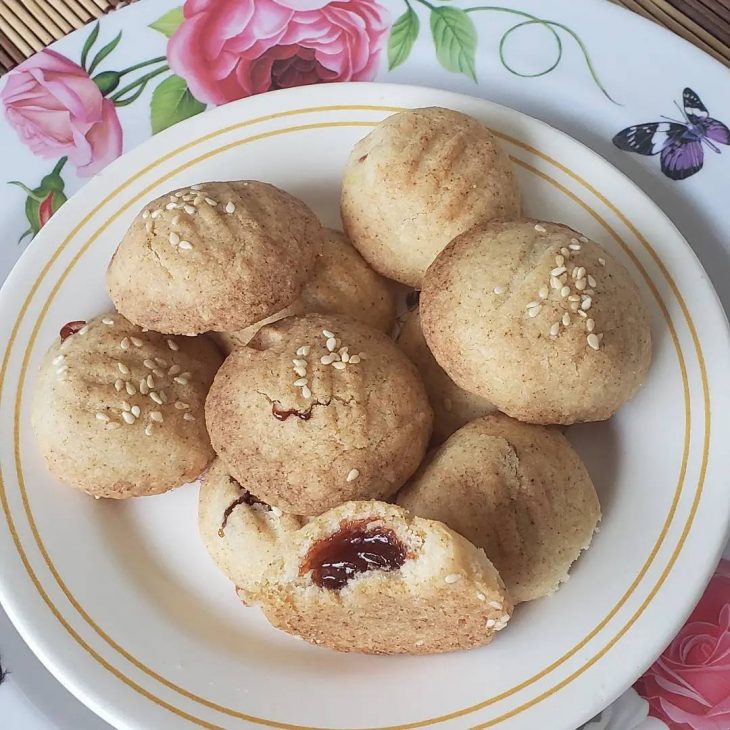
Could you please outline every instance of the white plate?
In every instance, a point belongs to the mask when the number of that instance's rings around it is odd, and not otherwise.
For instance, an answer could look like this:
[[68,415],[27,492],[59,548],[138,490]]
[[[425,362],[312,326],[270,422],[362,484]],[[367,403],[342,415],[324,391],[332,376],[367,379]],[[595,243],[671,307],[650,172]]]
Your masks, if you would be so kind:
[[[401,86],[347,84],[309,87],[258,96],[222,107],[174,127],[111,165],[58,212],[35,239],[0,293],[2,360],[0,406],[3,523],[0,527],[0,596],[7,611],[29,644],[57,677],[95,711],[119,728],[354,728],[479,727],[570,730],[602,708],[637,677],[675,633],[700,594],[726,539],[730,510],[728,437],[730,348],[726,321],[705,273],[675,227],[639,189],[593,152],[543,123],[492,103],[440,91]],[[487,649],[427,658],[384,658],[337,654],[310,646],[269,628],[257,609],[242,610],[229,584],[215,571],[196,534],[195,487],[121,504],[91,500],[53,481],[40,463],[28,422],[28,400],[37,363],[64,321],[92,316],[108,306],[103,279],[104,268],[129,220],[144,201],[173,187],[202,180],[248,177],[270,181],[302,197],[331,225],[336,225],[340,174],[351,145],[381,119],[400,108],[436,104],[458,109],[479,117],[497,132],[516,164],[529,214],[565,222],[602,242],[625,263],[642,288],[651,312],[656,354],[644,389],[611,422],[571,428],[570,437],[588,464],[600,492],[604,515],[601,531],[565,586],[554,597],[520,607],[508,629]]]

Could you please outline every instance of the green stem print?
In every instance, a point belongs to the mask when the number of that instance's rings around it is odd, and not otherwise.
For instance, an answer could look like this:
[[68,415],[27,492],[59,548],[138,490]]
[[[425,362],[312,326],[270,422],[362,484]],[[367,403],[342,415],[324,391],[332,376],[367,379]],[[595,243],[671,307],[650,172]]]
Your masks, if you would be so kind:
[[[420,32],[420,21],[413,5],[425,6],[429,13],[429,23],[437,57],[443,68],[456,73],[463,73],[476,81],[475,62],[476,50],[478,42],[476,28],[471,18],[472,13],[493,12],[516,16],[522,20],[507,29],[501,37],[498,50],[500,61],[506,70],[519,77],[532,78],[543,76],[553,71],[561,62],[564,48],[561,32],[567,34],[577,45],[582,55],[591,78],[607,99],[617,104],[601,81],[585,44],[577,33],[562,23],[542,18],[523,11],[501,6],[481,5],[461,9],[453,6],[437,5],[427,0],[404,0],[407,9],[396,21],[392,27],[388,45],[389,70],[394,69],[407,59]],[[547,67],[537,72],[525,73],[514,68],[507,59],[506,48],[513,33],[530,25],[538,25],[550,33],[555,43],[555,58]]]

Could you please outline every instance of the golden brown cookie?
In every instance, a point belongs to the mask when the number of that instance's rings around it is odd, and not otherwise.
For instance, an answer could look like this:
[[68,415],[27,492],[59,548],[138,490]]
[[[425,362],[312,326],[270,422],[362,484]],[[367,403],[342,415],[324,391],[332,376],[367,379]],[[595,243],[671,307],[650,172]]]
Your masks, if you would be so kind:
[[304,203],[272,185],[255,181],[229,182],[209,182],[173,191],[152,201],[136,217],[111,260],[107,273],[107,287],[117,309],[134,323],[162,332],[192,334],[213,330],[226,331],[237,330],[261,320],[293,302],[311,275],[323,228]]
[[288,535],[305,524],[305,519],[298,516],[284,513],[277,507],[272,507],[259,499],[231,476],[220,459],[216,459],[203,478],[199,496],[198,520],[201,537],[211,557],[218,567],[236,586],[240,597],[248,604],[256,603],[262,577],[272,562],[280,553]]
[[489,130],[477,120],[459,112],[436,107],[405,111],[388,117],[354,147],[344,171],[341,210],[345,231],[354,245],[375,270],[388,277],[411,286],[420,287],[423,274],[436,256],[452,238],[481,222],[496,218],[518,218],[521,210],[519,190],[509,159]]
[[204,400],[222,359],[214,345],[204,337],[166,336],[139,328],[114,311],[86,322],[68,323],[43,359],[35,385],[31,410],[32,425],[42,455],[50,471],[62,481],[97,497],[123,498],[161,493],[197,478],[214,456],[205,427]]
[[434,412],[434,424],[432,444],[439,445],[458,429],[470,421],[495,411],[495,406],[482,397],[464,390],[455,384],[437,362],[427,345],[421,329],[419,311],[415,310],[408,314],[396,342],[416,366],[422,378]]
[[443,524],[413,517],[403,508],[380,502],[349,502],[326,512],[292,535],[289,547],[267,575],[261,596],[263,612],[274,626],[309,641],[341,651],[380,654],[426,654],[464,649],[488,644],[511,618],[512,603],[497,572],[484,553]]
[[217,374],[206,403],[206,418],[212,444],[233,475],[241,484],[255,484],[258,497],[286,512],[314,516],[348,499],[377,499],[390,497],[414,472],[422,458],[431,434],[432,414],[421,379],[410,361],[385,334],[354,320],[338,316],[313,314],[289,318],[263,328],[249,346],[236,349],[227,359]]
[[493,222],[455,238],[439,256],[425,276],[420,309],[424,335],[437,361],[458,385],[493,402],[499,410],[523,421],[545,424],[565,424],[606,419],[635,394],[647,373],[651,357],[650,320],[639,289],[623,265],[597,244],[564,225],[527,220],[516,222]]
[[304,286],[299,296],[291,305],[263,320],[240,331],[218,334],[219,340],[229,353],[235,346],[247,344],[261,327],[289,316],[311,313],[346,315],[387,333],[392,332],[395,316],[395,307],[392,284],[373,271],[340,231],[325,228],[321,246],[314,265],[314,275]]
[[601,514],[597,495],[586,468],[565,437],[557,429],[521,423],[500,413],[475,420],[454,433],[398,495],[397,503],[420,517],[441,521],[485,551],[498,570],[515,604],[550,594],[568,577],[568,570],[583,550],[587,549]]

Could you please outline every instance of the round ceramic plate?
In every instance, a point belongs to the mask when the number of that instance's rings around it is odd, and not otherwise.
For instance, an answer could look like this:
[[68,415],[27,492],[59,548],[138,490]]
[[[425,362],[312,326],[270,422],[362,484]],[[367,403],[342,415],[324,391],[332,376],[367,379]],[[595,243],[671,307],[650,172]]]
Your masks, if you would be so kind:
[[[112,164],[54,215],[29,247],[0,294],[2,358],[0,406],[3,523],[0,529],[0,598],[23,636],[52,672],[84,702],[118,728],[418,728],[423,726],[571,730],[601,709],[635,679],[677,631],[701,593],[727,537],[730,496],[727,487],[730,398],[726,380],[730,365],[727,323],[706,275],[680,234],[650,199],[600,157],[565,135],[520,113],[478,99],[422,88],[366,84],[307,87],[257,96],[225,106],[172,128]],[[390,658],[335,654],[270,629],[257,609],[242,609],[229,583],[215,571],[196,533],[196,486],[184,487],[166,495],[120,503],[92,500],[57,483],[42,467],[29,425],[28,403],[38,362],[64,322],[96,315],[108,307],[103,270],[126,226],[145,201],[174,187],[210,179],[256,178],[272,182],[305,199],[328,225],[338,225],[339,180],[350,147],[383,118],[401,108],[429,105],[450,106],[478,117],[495,131],[515,163],[529,215],[563,221],[600,241],[630,269],[651,311],[655,358],[643,389],[611,422],[573,427],[568,433],[593,474],[605,512],[600,533],[557,595],[519,607],[511,624],[488,648],[442,656]]]

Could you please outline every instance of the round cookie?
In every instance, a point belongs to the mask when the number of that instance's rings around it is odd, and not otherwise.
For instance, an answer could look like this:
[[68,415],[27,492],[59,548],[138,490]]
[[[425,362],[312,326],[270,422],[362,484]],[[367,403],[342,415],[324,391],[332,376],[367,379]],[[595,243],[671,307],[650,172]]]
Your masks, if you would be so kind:
[[481,222],[496,218],[518,218],[521,210],[519,189],[508,157],[489,130],[474,118],[452,110],[431,107],[405,111],[388,117],[354,147],[345,168],[342,186],[341,212],[346,234],[366,260],[381,274],[411,286],[420,287],[423,274],[436,256],[452,238]]
[[214,345],[204,337],[193,338],[168,336],[140,329],[115,312],[88,321],[69,323],[43,358],[33,392],[31,420],[41,454],[54,477],[95,497],[124,498],[161,493],[197,478],[214,456],[204,423],[204,400],[222,359]]
[[248,604],[256,602],[262,578],[265,572],[280,553],[287,536],[305,524],[305,520],[299,516],[282,513],[277,507],[272,507],[261,501],[228,474],[226,467],[220,459],[216,459],[203,478],[199,495],[198,520],[200,535],[211,557],[221,571],[236,585],[239,596]]
[[254,181],[210,182],[174,191],[151,202],[136,216],[112,258],[107,271],[107,287],[117,309],[132,322],[162,332],[184,334],[242,329],[280,310],[294,301],[311,275],[322,232],[320,224],[304,203],[272,185]]
[[247,344],[261,327],[289,316],[310,313],[346,315],[387,333],[392,330],[395,318],[395,305],[391,284],[372,270],[341,232],[330,229],[324,229],[321,248],[318,253],[312,278],[305,284],[299,296],[291,305],[256,324],[236,332],[222,333],[218,335],[229,353],[235,346]]
[[439,256],[426,274],[421,299],[421,323],[427,343],[440,365],[459,386],[492,401],[498,409],[518,419],[539,424],[565,424],[606,419],[635,394],[647,373],[651,358],[651,339],[648,314],[639,290],[626,269],[599,245],[562,224],[527,221],[493,222],[456,238]]
[[274,626],[316,644],[340,651],[379,654],[427,654],[465,649],[488,644],[510,619],[513,605],[496,570],[481,550],[441,523],[420,519],[396,506],[380,502],[348,502],[321,515],[293,534],[288,548],[274,564],[265,581],[261,596],[262,611]]
[[414,473],[424,454],[431,434],[432,412],[417,370],[387,335],[358,322],[341,316],[312,314],[284,319],[261,330],[249,347],[236,348],[219,370],[206,401],[206,419],[213,447],[236,479],[243,484],[255,484],[257,496],[285,512],[313,516],[349,499],[377,499],[390,497]]
[[432,444],[439,445],[458,429],[470,421],[493,412],[495,408],[489,401],[477,395],[464,390],[454,383],[436,361],[426,342],[421,329],[419,310],[409,313],[398,336],[397,343],[416,366],[423,380],[434,414],[434,423]]
[[527,601],[551,594],[568,578],[568,570],[583,550],[588,548],[601,515],[597,494],[586,468],[563,434],[556,429],[522,423],[501,414],[496,414],[472,421],[452,435],[399,494],[396,502],[420,517],[441,521],[485,551],[501,575],[514,602]]

